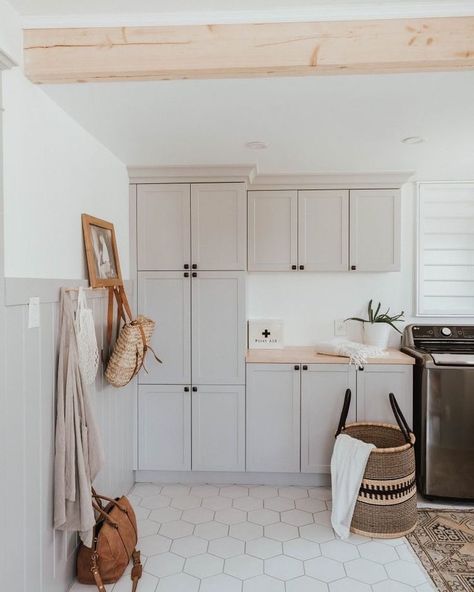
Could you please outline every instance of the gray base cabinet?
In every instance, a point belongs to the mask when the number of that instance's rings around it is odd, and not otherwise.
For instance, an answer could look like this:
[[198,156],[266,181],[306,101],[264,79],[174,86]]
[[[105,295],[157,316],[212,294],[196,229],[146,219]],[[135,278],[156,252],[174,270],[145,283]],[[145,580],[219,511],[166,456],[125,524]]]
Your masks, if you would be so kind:
[[247,471],[270,472],[300,472],[300,369],[291,364],[248,364],[247,369],[246,423],[247,433]]
[[178,385],[143,385],[139,387],[138,398],[139,445],[138,466],[139,470],[179,470],[183,471],[191,469],[191,396],[189,387]]
[[357,421],[375,421],[393,424],[396,423],[388,398],[389,393],[393,392],[402,411],[411,429],[412,428],[413,418],[412,385],[412,366],[402,365],[368,365],[357,372]]
[[199,386],[196,391],[192,391],[192,469],[196,471],[245,471],[245,386]]
[[347,421],[370,421],[396,424],[387,398],[390,392],[394,393],[410,426],[412,425],[412,365],[368,365],[362,369],[343,364],[247,364],[246,424],[247,434],[247,471],[278,472],[329,473],[334,439],[342,409],[346,389],[351,389],[352,399]]
[[352,404],[348,416],[348,422],[355,421],[356,417],[356,372],[353,366],[334,364],[321,365],[308,365],[306,370],[302,370],[301,375],[301,473],[329,473],[331,456],[334,443],[334,437],[339,420],[344,400],[346,389],[351,389],[353,396]]

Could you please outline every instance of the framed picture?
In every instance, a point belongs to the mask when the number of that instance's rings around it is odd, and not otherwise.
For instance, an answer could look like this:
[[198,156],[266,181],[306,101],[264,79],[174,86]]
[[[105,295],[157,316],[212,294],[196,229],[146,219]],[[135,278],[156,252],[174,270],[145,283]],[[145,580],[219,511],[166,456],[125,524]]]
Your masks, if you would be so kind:
[[96,287],[119,286],[123,285],[121,273],[114,228],[113,224],[86,214],[82,214],[82,222],[86,256],[90,283],[91,287]]

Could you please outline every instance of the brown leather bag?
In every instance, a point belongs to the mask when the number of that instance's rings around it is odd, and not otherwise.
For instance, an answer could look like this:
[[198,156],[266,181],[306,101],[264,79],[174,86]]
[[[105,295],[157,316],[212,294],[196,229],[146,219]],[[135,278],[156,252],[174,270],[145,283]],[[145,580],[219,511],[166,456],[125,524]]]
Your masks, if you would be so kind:
[[[135,514],[129,501],[124,495],[120,498],[112,499],[98,494],[92,489],[93,506],[97,513],[97,518],[94,530],[93,544],[90,549],[81,543],[77,558],[77,581],[83,584],[95,584],[100,592],[106,592],[104,584],[109,584],[117,582],[123,574],[132,557],[133,567],[131,572],[132,592],[136,591],[139,580],[142,574],[142,567],[140,559],[140,552],[136,550],[137,536],[137,524]],[[102,500],[108,501],[107,505],[104,507]]]

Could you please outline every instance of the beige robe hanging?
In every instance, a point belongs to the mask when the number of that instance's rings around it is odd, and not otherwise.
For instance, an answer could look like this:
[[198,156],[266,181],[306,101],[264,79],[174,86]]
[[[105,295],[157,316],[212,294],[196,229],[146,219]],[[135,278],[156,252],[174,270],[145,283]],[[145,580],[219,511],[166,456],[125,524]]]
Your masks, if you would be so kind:
[[70,295],[66,290],[61,289],[59,360],[57,382],[57,407],[55,445],[54,490],[54,527],[59,530],[78,531],[84,544],[90,547],[92,543],[93,528],[95,521],[91,500],[91,485],[104,463],[104,455],[101,441],[86,386],[81,377],[74,325],[74,305]]

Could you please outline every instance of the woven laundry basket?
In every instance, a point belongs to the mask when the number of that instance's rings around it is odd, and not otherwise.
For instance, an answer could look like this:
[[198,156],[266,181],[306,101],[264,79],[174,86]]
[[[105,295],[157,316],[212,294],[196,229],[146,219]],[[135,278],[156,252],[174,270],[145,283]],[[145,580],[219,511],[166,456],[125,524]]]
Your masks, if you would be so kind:
[[154,321],[143,316],[138,316],[136,319],[125,324],[121,330],[116,342],[106,368],[105,375],[108,382],[114,386],[121,387],[129,383],[132,379],[139,371],[143,365],[147,351],[150,347],[150,341],[155,325]]
[[417,522],[417,504],[415,470],[414,435],[410,430],[393,393],[388,395],[397,425],[367,422],[360,422],[345,424],[351,401],[351,392],[349,388],[346,392],[344,404],[336,436],[342,433],[376,446],[370,454],[360,488],[351,524],[351,532],[375,538],[396,538],[406,535],[415,529]]

